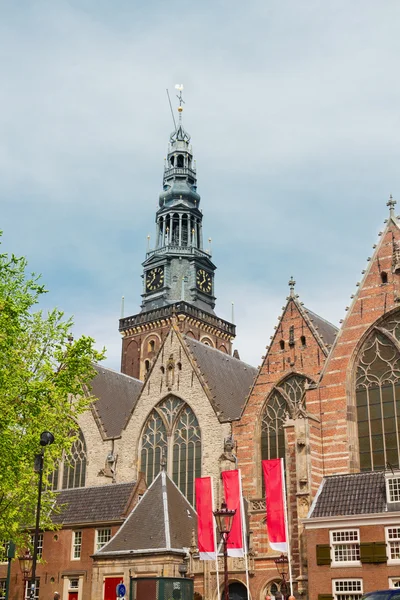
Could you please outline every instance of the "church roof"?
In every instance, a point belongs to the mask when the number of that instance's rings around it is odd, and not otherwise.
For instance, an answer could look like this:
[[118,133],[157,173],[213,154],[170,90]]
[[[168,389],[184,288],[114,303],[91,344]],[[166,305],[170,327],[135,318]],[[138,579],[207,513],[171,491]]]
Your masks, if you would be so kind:
[[94,365],[97,374],[91,382],[92,392],[97,399],[93,404],[93,410],[100,426],[104,434],[104,438],[114,438],[119,437],[132,411],[136,404],[143,386],[143,382],[129,376],[122,374],[100,365]]
[[325,346],[331,346],[336,338],[338,332],[338,328],[334,325],[320,316],[315,313],[307,308],[303,307],[303,309],[313,324],[318,334]]
[[115,535],[102,549],[97,552],[95,556],[102,556],[124,554],[142,553],[158,551],[183,553],[185,548],[189,548],[191,544],[192,531],[197,529],[197,519],[196,512],[177,487],[164,471],[161,471]]
[[212,396],[219,413],[219,421],[224,422],[239,419],[257,372],[256,368],[249,365],[240,360],[195,340],[187,336],[183,336],[184,340],[202,375]]
[[61,511],[52,517],[53,522],[62,525],[70,524],[99,523],[105,523],[123,520],[125,511],[134,489],[136,482],[130,482],[119,484],[111,484],[103,486],[97,486],[64,490],[57,494],[56,501],[56,507]]
[[323,517],[328,517],[380,513],[386,511],[385,476],[384,471],[376,471],[372,472],[366,472],[331,476],[324,478],[309,516],[310,518]]

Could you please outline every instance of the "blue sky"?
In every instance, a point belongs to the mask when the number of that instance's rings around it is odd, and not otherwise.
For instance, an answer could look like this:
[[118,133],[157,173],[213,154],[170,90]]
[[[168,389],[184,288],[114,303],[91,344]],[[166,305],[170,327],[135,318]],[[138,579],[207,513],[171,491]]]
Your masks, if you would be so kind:
[[140,277],[148,233],[154,238],[154,218],[161,186],[163,162],[172,125],[165,89],[183,82],[185,100],[184,125],[191,135],[198,169],[198,190],[202,198],[205,239],[211,237],[216,273],[217,314],[229,320],[233,300],[238,333],[236,345],[243,359],[258,366],[288,292],[287,283],[293,273],[301,299],[309,307],[337,325],[389,211],[385,205],[390,193],[400,199],[399,97],[400,3],[396,0],[331,0],[274,0],[179,2],[97,0],[9,2],[0,0],[0,189],[4,250],[27,256],[32,270],[41,273],[49,291],[46,306],[57,306],[76,319],[75,334],[87,333],[108,349],[107,365],[118,369],[120,358],[120,338],[118,330],[121,296],[125,296],[125,315],[139,311],[142,282]]

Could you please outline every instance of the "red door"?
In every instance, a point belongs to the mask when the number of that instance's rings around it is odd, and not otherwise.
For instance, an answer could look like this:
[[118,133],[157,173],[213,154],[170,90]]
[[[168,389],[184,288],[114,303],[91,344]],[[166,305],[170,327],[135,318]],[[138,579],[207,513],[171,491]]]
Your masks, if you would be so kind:
[[68,600],[78,600],[78,592],[73,591],[69,591],[71,592],[68,592]]
[[106,577],[104,580],[104,600],[116,600],[116,588],[119,583],[123,583],[123,577]]

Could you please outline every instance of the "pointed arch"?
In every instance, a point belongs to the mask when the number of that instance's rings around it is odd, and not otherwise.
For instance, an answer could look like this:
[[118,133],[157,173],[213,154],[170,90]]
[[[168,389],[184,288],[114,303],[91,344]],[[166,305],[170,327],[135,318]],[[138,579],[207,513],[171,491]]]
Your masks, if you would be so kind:
[[353,369],[353,396],[355,403],[357,430],[358,464],[361,471],[385,469],[388,464],[392,467],[399,468],[400,462],[400,313],[397,311],[379,320],[363,339],[358,349]]
[[193,505],[194,501],[194,488],[195,478],[201,476],[201,432],[197,418],[191,407],[180,398],[171,394],[162,400],[151,412],[146,421],[140,440],[140,453],[141,461],[140,470],[145,473],[147,484],[149,486],[161,469],[161,460],[164,455],[167,471],[182,492]]
[[72,444],[71,449],[68,455],[64,452],[62,457],[53,471],[48,475],[48,487],[53,490],[85,487],[86,479],[87,457],[87,449],[85,439],[82,431],[80,429],[71,432],[71,436],[77,436]]

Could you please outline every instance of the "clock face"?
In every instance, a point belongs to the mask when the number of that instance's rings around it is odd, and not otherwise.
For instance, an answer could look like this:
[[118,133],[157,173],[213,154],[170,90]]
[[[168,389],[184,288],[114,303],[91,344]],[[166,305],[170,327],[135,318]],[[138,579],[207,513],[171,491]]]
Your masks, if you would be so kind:
[[212,289],[212,280],[211,276],[208,272],[203,269],[199,269],[198,271],[197,269],[196,280],[197,288],[203,292],[209,294],[211,293]]
[[146,272],[146,291],[149,292],[155,291],[159,289],[163,286],[164,280],[164,267],[156,267]]

